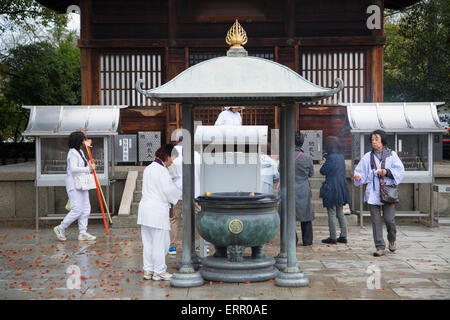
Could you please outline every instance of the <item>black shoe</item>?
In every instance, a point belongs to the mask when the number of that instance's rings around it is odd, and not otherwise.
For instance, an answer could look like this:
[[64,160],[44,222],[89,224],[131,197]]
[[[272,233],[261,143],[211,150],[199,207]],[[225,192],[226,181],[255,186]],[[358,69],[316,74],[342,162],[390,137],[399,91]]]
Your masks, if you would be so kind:
[[339,237],[336,241],[340,243],[347,243],[347,238],[345,237]]
[[385,250],[378,250],[372,254],[376,257],[384,256],[383,255],[385,254]]
[[331,244],[336,244],[337,242],[336,240],[329,237],[330,238],[324,239],[323,238],[322,243]]

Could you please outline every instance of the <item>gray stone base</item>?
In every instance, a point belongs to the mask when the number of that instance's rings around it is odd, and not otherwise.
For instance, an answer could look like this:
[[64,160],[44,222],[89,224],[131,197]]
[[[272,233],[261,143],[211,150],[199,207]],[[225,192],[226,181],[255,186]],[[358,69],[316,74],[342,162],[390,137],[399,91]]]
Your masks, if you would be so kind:
[[229,282],[233,283],[250,281],[251,282],[257,282],[270,280],[275,278],[279,271],[274,267],[275,263],[275,259],[271,257],[265,257],[257,259],[252,259],[250,255],[244,255],[244,261],[240,262],[231,262],[227,259],[210,256],[202,259],[202,267],[200,270],[201,275],[205,280]]
[[[282,257],[277,257],[275,258],[276,260],[275,266],[279,271],[283,271],[287,266],[287,256],[286,258]],[[300,265],[298,261],[297,260],[296,266],[299,267]]]
[[[191,258],[192,266],[196,272],[197,271],[202,267],[201,259],[197,254],[193,254]],[[182,265],[182,260],[181,258],[177,261],[176,268],[179,271]]]
[[303,272],[284,272],[280,271],[278,274],[277,278],[275,280],[275,285],[283,287],[299,287],[308,286],[309,282],[308,278],[305,276]]
[[202,277],[199,272],[195,272],[191,273],[174,273],[173,277],[170,282],[170,286],[173,287],[185,288],[202,286],[204,283],[204,281]]
[[129,215],[115,215],[111,217],[113,222],[110,226],[110,228],[130,228],[139,227],[139,225],[137,225],[137,216],[136,214],[133,214]]

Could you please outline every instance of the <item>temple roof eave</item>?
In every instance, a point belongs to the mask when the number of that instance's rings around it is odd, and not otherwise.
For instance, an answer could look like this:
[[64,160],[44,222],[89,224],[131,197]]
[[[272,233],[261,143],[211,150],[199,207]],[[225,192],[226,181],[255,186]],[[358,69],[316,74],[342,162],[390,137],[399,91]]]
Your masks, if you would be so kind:
[[298,95],[285,95],[281,94],[265,95],[252,95],[248,94],[238,95],[235,94],[226,96],[222,95],[210,96],[203,95],[203,96],[193,94],[191,95],[159,95],[145,94],[146,97],[162,103],[193,104],[191,105],[200,106],[204,105],[209,106],[226,106],[241,105],[264,106],[282,106],[282,104],[308,102],[312,102],[328,98],[334,94],[332,93],[326,95],[314,93],[300,96]]

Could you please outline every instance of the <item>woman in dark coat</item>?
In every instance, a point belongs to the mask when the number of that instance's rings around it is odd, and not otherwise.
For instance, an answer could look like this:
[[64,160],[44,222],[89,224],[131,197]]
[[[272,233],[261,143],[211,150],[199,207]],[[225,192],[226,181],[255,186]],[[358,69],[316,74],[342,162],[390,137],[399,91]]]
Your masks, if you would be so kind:
[[[337,137],[329,136],[326,141],[324,147],[326,153],[324,157],[325,162],[319,172],[327,177],[320,190],[320,196],[323,200],[323,206],[327,208],[329,229],[330,237],[321,241],[324,243],[335,244],[338,242],[343,243],[347,243],[347,223],[343,211],[343,205],[344,205],[350,202],[348,186],[346,180],[345,172],[346,172],[344,156],[339,151],[339,141]],[[341,232],[340,237],[336,239],[336,216],[339,222]]]
[[[296,156],[295,161],[295,183],[296,205],[296,220],[301,222],[302,238],[302,242],[303,246],[307,246],[312,245],[313,239],[312,221],[315,218],[312,203],[312,194],[308,178],[313,176],[314,172],[312,157],[308,154],[304,153],[301,148],[304,142],[304,136],[298,131],[295,136],[295,152]],[[297,241],[298,243],[298,236]]]

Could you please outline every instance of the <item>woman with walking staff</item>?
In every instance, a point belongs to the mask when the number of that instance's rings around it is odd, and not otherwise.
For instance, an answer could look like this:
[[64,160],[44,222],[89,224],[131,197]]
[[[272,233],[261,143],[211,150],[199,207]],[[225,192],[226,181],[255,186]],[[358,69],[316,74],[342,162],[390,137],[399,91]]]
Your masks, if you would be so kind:
[[89,198],[89,191],[84,189],[77,179],[83,176],[89,175],[90,171],[95,170],[95,164],[92,162],[88,162],[81,149],[84,144],[89,144],[90,140],[86,137],[84,133],[80,131],[74,131],[69,136],[69,151],[67,155],[67,174],[65,179],[66,189],[69,199],[71,209],[59,226],[54,227],[54,231],[57,237],[61,241],[66,241],[65,231],[74,221],[78,220],[79,235],[78,240],[82,241],[86,240],[91,241],[96,240],[96,237],[88,233],[87,234],[88,218],[91,212],[91,208]]
[[367,184],[364,200],[368,205],[370,212],[372,222],[373,234],[376,250],[373,256],[381,256],[385,254],[385,243],[383,237],[383,231],[381,215],[383,215],[387,230],[387,236],[389,243],[389,251],[394,252],[396,248],[395,202],[398,202],[398,194],[397,187],[401,182],[405,173],[404,167],[396,152],[388,148],[387,143],[387,136],[385,132],[381,130],[374,130],[369,137],[373,149],[364,155],[355,169],[354,174],[354,183],[356,187],[362,184]]
[[[326,178],[320,189],[320,197],[323,201],[323,206],[327,208],[329,232],[330,236],[326,239],[322,239],[322,243],[330,244],[343,243],[347,243],[347,223],[343,211],[343,206],[350,202],[349,192],[346,177],[346,170],[344,156],[339,151],[339,139],[334,136],[329,136],[325,141],[324,148],[326,153],[324,157],[325,162],[320,169],[320,173],[326,177]],[[339,238],[336,238],[336,218],[338,219],[340,228],[340,234]]]
[[168,144],[159,148],[155,154],[155,159],[150,165],[146,167],[143,173],[142,196],[138,209],[138,217],[137,224],[141,225],[141,231],[143,247],[143,259],[144,279],[149,280],[171,280],[172,274],[168,273],[165,259],[169,250],[170,242],[170,204],[175,205],[181,197],[182,193],[173,182],[168,171],[168,167],[173,163],[173,159],[177,157],[177,153],[172,144]]

